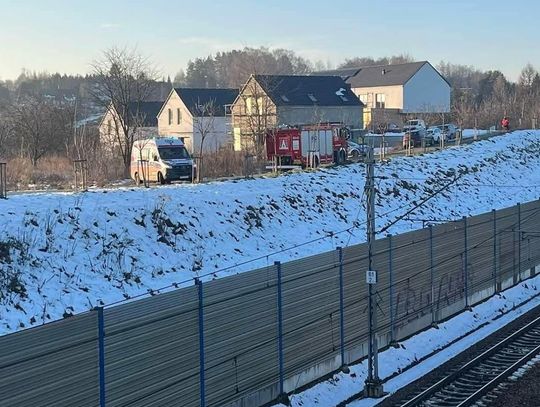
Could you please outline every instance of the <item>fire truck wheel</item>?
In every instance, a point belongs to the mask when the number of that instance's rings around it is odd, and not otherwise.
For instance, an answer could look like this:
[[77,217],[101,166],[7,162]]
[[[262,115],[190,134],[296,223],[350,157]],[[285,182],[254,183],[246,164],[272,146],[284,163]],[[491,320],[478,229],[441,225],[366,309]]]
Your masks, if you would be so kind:
[[345,150],[340,150],[338,154],[338,164],[344,164],[346,160]]

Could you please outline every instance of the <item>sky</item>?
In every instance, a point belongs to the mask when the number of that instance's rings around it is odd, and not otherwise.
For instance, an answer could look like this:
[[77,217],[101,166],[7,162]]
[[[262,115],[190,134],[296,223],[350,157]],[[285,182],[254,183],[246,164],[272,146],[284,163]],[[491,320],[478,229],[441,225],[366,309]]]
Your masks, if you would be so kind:
[[344,59],[359,56],[379,57],[407,53],[417,60],[428,60],[434,65],[442,61],[474,66],[483,70],[498,69],[514,81],[525,64],[530,63],[540,70],[540,54],[537,50],[540,2],[533,0],[504,1],[500,0],[350,0],[248,0],[166,0],[84,0],[0,0],[0,80],[15,79],[23,70],[86,74],[91,71],[90,64],[101,56],[102,51],[113,46],[134,47],[153,61],[163,76],[174,76],[189,60],[222,51],[248,46],[292,49],[301,56],[333,66],[339,65]]

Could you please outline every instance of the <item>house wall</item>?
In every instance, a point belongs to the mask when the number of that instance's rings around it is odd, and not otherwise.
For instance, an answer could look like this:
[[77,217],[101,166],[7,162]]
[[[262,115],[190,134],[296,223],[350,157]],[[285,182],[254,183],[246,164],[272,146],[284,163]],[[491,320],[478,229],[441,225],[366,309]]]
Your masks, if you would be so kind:
[[[402,85],[396,85],[394,86],[366,87],[356,88],[352,88],[352,91],[366,104],[366,108],[375,108],[376,94],[385,94],[385,109],[403,109],[404,97]],[[363,95],[367,95],[367,100],[360,96]]]
[[362,128],[363,119],[362,114],[362,107],[358,106],[326,106],[322,107],[314,106],[278,106],[277,111],[277,125],[283,125],[311,124],[323,122],[340,122],[345,124],[354,128]]
[[230,125],[229,120],[225,117],[195,117],[193,120],[193,132],[192,136],[193,144],[193,151],[198,154],[200,151],[200,147],[202,136],[201,129],[208,129],[203,146],[203,151],[208,152],[216,151],[223,146],[229,145],[232,141],[232,137],[230,133]]
[[[165,136],[182,138],[190,154],[199,153],[201,138],[201,134],[200,129],[210,125],[210,131],[207,135],[203,147],[205,151],[215,151],[221,147],[229,143],[231,129],[229,122],[225,116],[216,116],[212,118],[194,117],[176,92],[173,91],[158,115],[158,132],[160,136]],[[172,124],[169,124],[169,109],[172,109]],[[178,118],[177,109],[180,109],[180,123],[178,123]],[[202,120],[201,125],[196,124],[198,120]]]
[[[115,151],[115,147],[119,146],[119,140],[123,140],[120,118],[116,115],[115,111],[108,110],[105,114],[99,126],[99,138],[101,146],[106,150]],[[134,139],[154,137],[158,134],[158,127],[138,127],[135,132]],[[119,133],[121,135],[119,139]]]
[[[193,153],[193,118],[190,112],[185,105],[176,92],[172,91],[164,106],[158,115],[158,132],[160,136],[167,136],[171,137],[182,138],[189,152]],[[169,125],[169,109],[172,109],[172,123]],[[180,124],[178,121],[177,109],[180,109]]]
[[405,103],[403,107],[403,113],[442,113],[450,112],[450,94],[451,90],[448,84],[430,64],[424,64],[420,69],[404,86],[404,99]]
[[107,110],[99,126],[99,138],[100,144],[104,145],[113,144],[116,142],[120,123],[118,122],[118,118],[111,110]]
[[[231,107],[233,135],[233,143],[235,152],[254,148],[253,143],[254,139],[253,132],[264,132],[265,128],[275,127],[276,123],[276,106],[266,94],[260,85],[251,77],[241,91],[239,96]],[[257,106],[261,106],[261,110],[258,114],[253,107],[250,113],[246,101],[250,98],[258,99]]]

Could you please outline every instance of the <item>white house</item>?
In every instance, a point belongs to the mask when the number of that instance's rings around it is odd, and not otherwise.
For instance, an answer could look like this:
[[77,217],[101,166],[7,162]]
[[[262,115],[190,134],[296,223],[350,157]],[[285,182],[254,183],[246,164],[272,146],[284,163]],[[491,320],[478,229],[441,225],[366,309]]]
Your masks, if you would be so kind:
[[200,153],[202,140],[204,135],[203,151],[214,151],[232,142],[229,113],[229,108],[238,95],[238,89],[177,88],[173,88],[157,115],[158,123],[158,132],[160,136],[170,136],[180,138],[191,153]]
[[333,74],[341,77],[350,85],[352,90],[366,106],[364,113],[364,123],[368,126],[375,117],[384,117],[389,121],[395,121],[399,116],[423,113],[450,113],[450,100],[451,86],[441,74],[427,61],[390,65],[349,68],[317,73],[317,75],[326,75]]
[[[157,115],[163,103],[162,101],[153,101],[149,102],[143,101],[137,102],[130,102],[127,107],[131,119],[130,128],[137,132],[133,139],[150,136],[155,136],[157,132]],[[100,142],[102,146],[111,148],[118,145],[119,141],[123,140],[123,134],[121,129],[123,124],[122,119],[125,115],[119,114],[112,103],[108,107],[99,124],[99,130]]]

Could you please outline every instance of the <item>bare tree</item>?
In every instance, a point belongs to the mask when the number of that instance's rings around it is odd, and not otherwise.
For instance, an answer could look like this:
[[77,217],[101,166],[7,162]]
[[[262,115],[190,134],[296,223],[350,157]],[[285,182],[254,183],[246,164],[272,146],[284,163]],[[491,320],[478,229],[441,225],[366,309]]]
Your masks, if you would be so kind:
[[[197,182],[200,182],[203,177],[204,159],[205,149],[204,144],[207,138],[215,137],[215,118],[218,113],[218,106],[213,98],[205,103],[197,103],[193,120],[193,127],[194,131],[198,136],[200,140],[198,148],[198,155]],[[194,151],[196,151],[197,146],[194,146]],[[194,141],[195,139],[195,133],[194,135]]]
[[128,176],[133,142],[135,138],[139,123],[138,116],[140,103],[146,100],[150,96],[152,85],[158,78],[157,71],[152,63],[134,49],[113,47],[103,52],[102,58],[92,63],[93,73],[97,79],[97,85],[91,92],[95,100],[116,118],[114,123],[117,131],[113,133],[115,138],[115,144],[123,160],[125,175]]
[[0,161],[7,156],[10,152],[11,143],[13,140],[13,128],[12,123],[9,118],[3,115],[0,115]]
[[66,139],[70,138],[73,127],[73,121],[72,112],[70,108],[55,106],[46,103],[43,99],[34,97],[26,97],[18,103],[11,106],[11,115],[13,126],[12,131],[20,146],[21,155],[29,158],[33,166],[36,166],[38,161],[45,155],[50,152],[58,152],[64,150]]
[[240,102],[233,107],[233,112],[235,127],[241,128],[243,133],[241,135],[242,150],[254,155],[258,159],[264,158],[265,154],[265,141],[267,130],[276,126],[277,115],[276,106],[272,101],[269,94],[273,88],[277,87],[274,77],[262,75],[252,75],[245,85],[241,95]]

